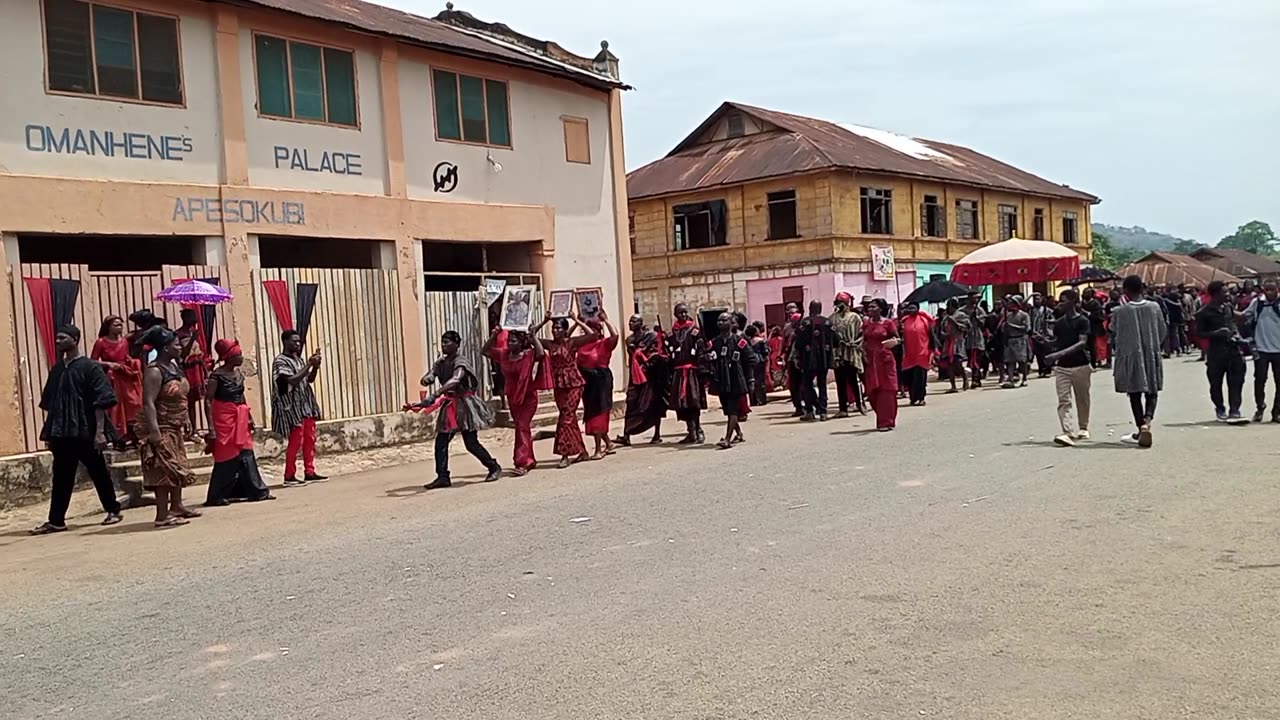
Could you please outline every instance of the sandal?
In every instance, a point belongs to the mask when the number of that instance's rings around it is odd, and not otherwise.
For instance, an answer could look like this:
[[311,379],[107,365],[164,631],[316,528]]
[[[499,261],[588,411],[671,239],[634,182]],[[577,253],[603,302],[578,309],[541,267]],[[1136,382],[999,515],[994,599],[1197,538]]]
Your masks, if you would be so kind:
[[[650,445],[657,445],[663,443],[663,438],[660,436],[654,436],[649,442]],[[1277,420],[1272,420],[1275,421]]]
[[188,520],[175,515],[165,518],[167,519],[156,521],[154,523],[154,527],[159,529],[182,526],[189,524]]
[[31,530],[30,534],[34,536],[47,535],[68,531],[68,527],[64,525],[60,526],[46,522]]
[[567,457],[561,459],[557,465],[557,469],[565,469],[569,467],[571,462]]
[[107,513],[106,516],[100,524],[104,526],[108,526],[117,524],[123,521],[123,516],[119,513]]
[[726,449],[730,449],[733,447],[732,443],[728,440],[722,440],[716,443],[716,447],[722,450]]
[[529,469],[525,468],[518,467],[513,470],[513,474],[517,477],[521,477],[526,475],[529,473]]
[[182,511],[171,511],[174,516],[184,519],[193,519],[202,517],[202,513],[192,510],[184,508]]

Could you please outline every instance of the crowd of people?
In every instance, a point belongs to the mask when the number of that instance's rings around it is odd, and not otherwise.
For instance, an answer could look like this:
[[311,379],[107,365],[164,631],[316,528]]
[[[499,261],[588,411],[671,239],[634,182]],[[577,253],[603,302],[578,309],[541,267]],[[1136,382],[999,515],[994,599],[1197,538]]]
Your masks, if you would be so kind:
[[[609,437],[614,387],[611,360],[623,337],[602,310],[591,319],[547,317],[527,331],[494,330],[483,353],[500,370],[505,404],[515,430],[513,469],[518,476],[537,468],[532,429],[541,391],[551,391],[558,411],[554,447],[558,467],[604,458],[651,430],[649,444],[663,443],[663,421],[671,410],[683,427],[680,445],[706,442],[702,419],[710,395],[717,397],[727,425],[716,447],[727,450],[746,440],[742,422],[775,391],[785,390],[800,422],[821,422],[829,419],[828,381],[834,377],[838,419],[873,412],[878,432],[895,430],[899,404],[926,406],[931,370],[952,394],[993,382],[1006,389],[1026,387],[1034,363],[1039,377],[1054,377],[1061,431],[1054,442],[1067,447],[1089,439],[1092,375],[1098,368],[1112,368],[1115,390],[1129,397],[1135,429],[1121,440],[1149,448],[1166,358],[1200,351],[1216,419],[1229,424],[1248,423],[1242,409],[1247,356],[1255,359],[1255,423],[1265,418],[1268,377],[1277,384],[1270,419],[1280,424],[1280,294],[1273,280],[1259,286],[1149,287],[1132,275],[1111,291],[1064,289],[1058,297],[1008,295],[993,309],[977,293],[949,300],[932,315],[910,301],[894,310],[885,299],[837,294],[830,317],[816,299],[803,316],[797,303],[787,304],[785,324],[770,328],[737,312],[721,312],[712,328],[701,325],[683,302],[675,306],[672,327],[649,326],[639,314],[629,319],[625,347],[628,370],[624,427],[618,438]],[[50,371],[40,404],[47,414],[41,435],[53,454],[53,489],[49,519],[32,533],[62,532],[78,466],[84,465],[99,494],[108,526],[122,520],[103,450],[138,447],[144,487],[156,493],[156,527],[180,526],[202,514],[185,506],[183,490],[196,482],[186,454],[201,410],[206,421],[205,450],[215,460],[205,505],[274,500],[259,471],[253,449],[254,420],[244,395],[243,353],[234,339],[214,342],[215,363],[202,349],[194,313],[185,310],[177,332],[148,310],[129,316],[135,330],[126,336],[122,317],[106,317],[89,358],[80,354],[80,329],[67,325],[56,332],[59,360]],[[494,409],[479,397],[478,373],[459,352],[463,338],[450,330],[442,336],[442,354],[422,380],[431,393],[405,409],[435,413],[435,477],[427,489],[450,487],[449,446],[456,434],[487,470],[485,481],[499,480],[503,467],[480,442],[477,432],[494,424]],[[269,373],[273,431],[287,441],[284,487],[326,480],[315,468],[316,424],[322,414],[313,388],[323,363],[319,350],[304,358],[304,339],[288,329]]]
[[[49,518],[31,533],[44,535],[67,531],[66,516],[79,467],[83,465],[94,485],[106,515],[101,525],[115,525],[123,520],[104,452],[113,445],[117,450],[137,449],[144,488],[155,493],[157,529],[184,525],[203,514],[186,506],[182,492],[197,482],[188,457],[188,442],[197,441],[197,417],[203,417],[208,428],[202,439],[204,452],[212,456],[213,466],[205,503],[206,507],[274,499],[259,470],[253,447],[254,420],[245,396],[242,349],[234,339],[219,339],[213,346],[216,363],[202,347],[195,310],[182,310],[182,326],[175,331],[149,309],[130,315],[135,330],[126,337],[123,317],[105,317],[89,358],[81,353],[81,331],[72,324],[58,328],[55,337],[58,359],[51,368],[39,404],[46,415],[40,436],[52,452],[52,488]],[[316,421],[322,417],[313,387],[322,364],[319,351],[303,360],[301,335],[291,329],[282,334],[283,349],[271,368],[272,430],[287,440],[284,486],[293,487],[328,479],[315,470]],[[296,466],[299,453],[303,456],[305,476],[298,478]]]

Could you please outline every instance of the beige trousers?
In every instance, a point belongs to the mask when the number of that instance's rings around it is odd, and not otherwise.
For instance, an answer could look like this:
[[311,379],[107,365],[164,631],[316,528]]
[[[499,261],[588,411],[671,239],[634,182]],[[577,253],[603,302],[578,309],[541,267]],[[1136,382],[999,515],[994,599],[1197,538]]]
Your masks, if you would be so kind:
[[1089,365],[1071,368],[1057,367],[1053,369],[1058,402],[1057,409],[1063,433],[1075,435],[1072,419],[1072,404],[1073,394],[1079,422],[1079,430],[1088,430],[1089,425],[1091,402],[1090,396],[1092,369]]

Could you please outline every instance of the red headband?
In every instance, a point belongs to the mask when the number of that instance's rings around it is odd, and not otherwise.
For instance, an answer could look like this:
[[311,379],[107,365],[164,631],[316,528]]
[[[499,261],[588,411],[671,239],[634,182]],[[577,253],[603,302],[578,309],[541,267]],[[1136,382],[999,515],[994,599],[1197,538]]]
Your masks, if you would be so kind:
[[225,361],[232,357],[242,355],[242,351],[238,341],[231,339],[220,339],[215,344],[215,350],[220,360]]

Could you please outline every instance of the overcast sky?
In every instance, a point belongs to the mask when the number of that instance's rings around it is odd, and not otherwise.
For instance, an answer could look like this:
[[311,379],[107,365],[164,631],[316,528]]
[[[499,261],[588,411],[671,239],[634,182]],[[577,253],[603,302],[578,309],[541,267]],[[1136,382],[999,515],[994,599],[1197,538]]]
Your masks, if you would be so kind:
[[[590,57],[605,38],[621,60],[622,79],[635,87],[623,101],[628,170],[663,156],[725,99],[835,121],[852,122],[968,146],[1045,177],[1101,196],[1094,221],[1141,226],[1213,243],[1250,219],[1264,219],[1280,229],[1280,0],[640,0],[607,2],[582,0],[455,0],[455,7]],[[374,0],[431,17],[444,9],[444,0]]]

